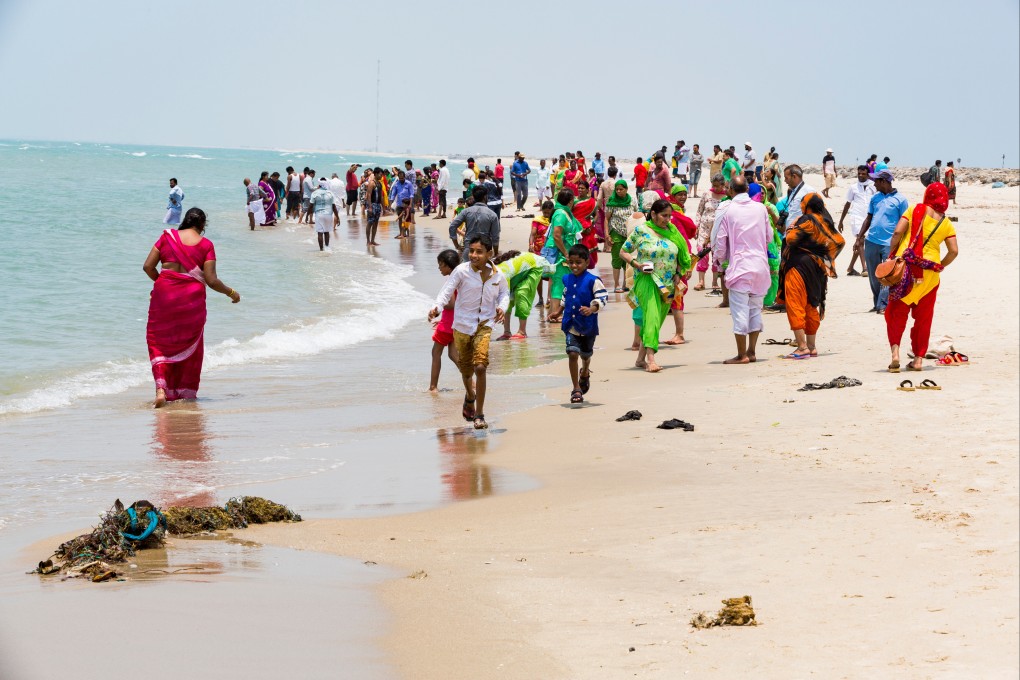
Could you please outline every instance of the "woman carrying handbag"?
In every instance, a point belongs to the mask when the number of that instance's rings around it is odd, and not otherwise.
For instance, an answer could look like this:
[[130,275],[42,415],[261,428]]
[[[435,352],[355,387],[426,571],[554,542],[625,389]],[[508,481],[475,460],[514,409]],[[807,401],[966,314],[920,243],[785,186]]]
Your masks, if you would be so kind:
[[[914,320],[910,333],[911,347],[914,358],[907,366],[907,370],[920,371],[928,348],[935,302],[940,282],[940,272],[958,256],[958,247],[954,225],[944,216],[948,206],[948,191],[942,183],[932,183],[926,188],[923,202],[908,209],[898,223],[890,244],[890,258],[881,269],[890,268],[891,279],[896,279],[896,269],[901,269],[899,282],[891,281],[888,306],[885,311],[888,339],[891,350],[891,362],[887,369],[894,374],[900,370],[900,343],[910,314]],[[941,258],[942,243],[946,245],[947,254]]]

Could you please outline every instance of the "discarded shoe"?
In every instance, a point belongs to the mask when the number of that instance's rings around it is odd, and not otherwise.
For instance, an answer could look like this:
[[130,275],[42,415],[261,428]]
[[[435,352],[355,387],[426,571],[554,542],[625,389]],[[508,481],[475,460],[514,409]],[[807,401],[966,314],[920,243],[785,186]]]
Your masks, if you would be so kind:
[[826,383],[809,383],[798,389],[798,391],[808,391],[858,386],[863,385],[861,381],[856,379],[840,376]]
[[621,422],[635,420],[633,421],[640,420],[642,417],[641,412],[636,410],[631,410],[626,413],[622,416],[616,419],[617,422]]
[[673,418],[662,422],[657,428],[666,430],[681,429],[688,432],[694,431],[694,425],[678,419]]

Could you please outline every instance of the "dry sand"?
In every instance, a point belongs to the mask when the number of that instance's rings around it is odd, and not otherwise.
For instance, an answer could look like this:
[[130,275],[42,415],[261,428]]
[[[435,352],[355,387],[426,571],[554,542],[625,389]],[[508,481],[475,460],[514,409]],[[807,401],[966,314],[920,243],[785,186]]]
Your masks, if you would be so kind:
[[[950,335],[972,362],[968,367],[935,368],[928,361],[923,374],[889,375],[884,319],[865,311],[872,305],[867,279],[842,277],[830,283],[829,310],[819,334],[820,358],[797,362],[780,361],[776,347],[762,347],[755,366],[723,366],[718,362],[734,353],[728,314],[702,293],[688,292],[687,345],[658,353],[665,371],[654,376],[632,368],[630,309],[621,299],[603,314],[587,407],[570,410],[564,361],[536,370],[564,376],[551,405],[502,419],[492,412],[498,446],[485,452],[486,463],[532,474],[544,484],[539,490],[451,505],[423,513],[363,520],[330,520],[255,528],[246,537],[272,544],[342,554],[393,566],[412,576],[386,582],[379,591],[397,621],[385,645],[406,678],[827,677],[1017,677],[1018,659],[1018,190],[962,185],[956,208],[961,256],[943,275],[932,336]],[[688,622],[697,611],[716,612],[722,598],[752,595],[759,627],[693,630]],[[797,387],[842,375],[863,380],[861,388],[798,393]],[[504,244],[522,247],[531,220],[505,219]],[[899,380],[933,378],[943,391],[897,392]],[[764,338],[791,337],[784,315],[767,315]],[[696,423],[694,433],[654,429],[671,416]],[[479,456],[477,435],[465,429],[462,455]],[[844,180],[827,205],[838,219],[847,185]],[[916,181],[897,185],[913,204],[923,191]],[[645,413],[642,421],[618,423],[613,419],[633,408]],[[850,256],[848,247],[839,259],[842,272]],[[599,269],[609,279],[607,255]]]

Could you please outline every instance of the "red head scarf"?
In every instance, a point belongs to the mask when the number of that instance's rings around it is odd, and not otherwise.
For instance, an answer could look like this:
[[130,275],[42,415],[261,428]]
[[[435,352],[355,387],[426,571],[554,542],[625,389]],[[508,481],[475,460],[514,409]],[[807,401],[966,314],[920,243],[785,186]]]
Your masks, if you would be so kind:
[[927,210],[929,206],[938,213],[944,214],[948,207],[948,191],[944,184],[937,182],[933,182],[926,187],[922,203],[915,206],[912,214],[911,227],[912,244],[918,257],[922,256],[922,240],[918,239]]

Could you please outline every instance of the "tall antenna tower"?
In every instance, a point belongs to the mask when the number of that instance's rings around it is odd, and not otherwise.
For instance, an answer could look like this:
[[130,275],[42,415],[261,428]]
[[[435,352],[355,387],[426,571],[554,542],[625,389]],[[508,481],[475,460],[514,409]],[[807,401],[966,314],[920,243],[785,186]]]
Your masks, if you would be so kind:
[[377,86],[376,109],[375,149],[376,154],[379,150],[379,116],[380,108],[379,104],[380,102],[381,60],[377,60]]

